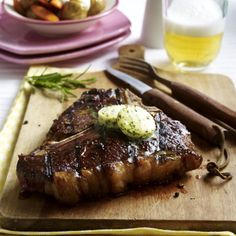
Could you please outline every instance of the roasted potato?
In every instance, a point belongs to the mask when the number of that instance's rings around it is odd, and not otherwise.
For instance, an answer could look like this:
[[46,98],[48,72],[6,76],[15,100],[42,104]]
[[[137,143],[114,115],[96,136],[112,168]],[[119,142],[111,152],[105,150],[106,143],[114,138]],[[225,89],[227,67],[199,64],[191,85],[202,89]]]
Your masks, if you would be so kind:
[[63,5],[63,7],[61,17],[64,20],[81,19],[86,18],[88,13],[88,11],[90,7],[90,3],[88,4],[86,3],[89,3],[83,0],[71,0],[67,2]]
[[91,0],[91,6],[88,13],[88,16],[95,15],[101,12],[101,11],[105,9],[105,0]]
[[63,2],[60,0],[52,0],[50,1],[50,5],[51,5],[57,9],[60,9],[58,10],[62,9],[63,6]]

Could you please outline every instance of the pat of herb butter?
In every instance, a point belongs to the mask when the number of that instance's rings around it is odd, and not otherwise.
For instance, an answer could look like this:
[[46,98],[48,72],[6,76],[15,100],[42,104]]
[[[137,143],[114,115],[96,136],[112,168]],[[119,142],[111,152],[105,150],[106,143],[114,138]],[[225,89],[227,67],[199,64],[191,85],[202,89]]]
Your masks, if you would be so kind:
[[152,136],[156,128],[156,125],[154,119],[149,112],[148,112],[144,109],[138,106],[127,106],[120,111],[117,117],[117,124],[121,131],[126,135],[131,138],[140,138],[144,139],[149,137]]
[[117,117],[119,112],[124,108],[125,108],[125,105],[113,105],[105,107],[104,107],[98,111],[98,123],[103,126],[106,126],[108,128],[118,128],[117,123]]
[[145,139],[153,135],[156,128],[155,122],[151,114],[144,109],[138,106],[130,105],[113,105],[102,108],[98,113],[98,120],[99,124],[107,127],[108,128],[118,128],[127,136],[131,138],[141,139]]

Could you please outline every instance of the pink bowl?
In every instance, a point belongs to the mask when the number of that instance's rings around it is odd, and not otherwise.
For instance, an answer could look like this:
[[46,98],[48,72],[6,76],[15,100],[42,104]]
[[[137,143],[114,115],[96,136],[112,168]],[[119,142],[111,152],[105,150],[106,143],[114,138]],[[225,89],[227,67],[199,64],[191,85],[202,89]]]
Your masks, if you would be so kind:
[[2,8],[4,13],[18,21],[26,25],[38,33],[45,36],[52,37],[62,37],[64,36],[78,33],[88,28],[99,20],[105,16],[106,16],[111,13],[117,8],[119,0],[106,0],[106,8],[99,14],[82,19],[78,20],[65,20],[56,22],[52,22],[40,20],[37,20],[25,17],[21,15],[13,9],[13,1],[11,0],[3,0],[2,3]]

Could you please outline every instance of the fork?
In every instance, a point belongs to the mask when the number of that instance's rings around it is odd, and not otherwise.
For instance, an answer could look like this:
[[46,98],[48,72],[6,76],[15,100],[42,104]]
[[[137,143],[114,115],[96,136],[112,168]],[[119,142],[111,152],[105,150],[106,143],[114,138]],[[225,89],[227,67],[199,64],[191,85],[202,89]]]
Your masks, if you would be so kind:
[[119,68],[131,71],[139,72],[140,73],[156,80],[163,84],[171,90],[172,94],[176,99],[195,110],[201,113],[206,116],[210,117],[219,121],[227,126],[229,126],[234,129],[236,129],[236,111],[230,109],[219,102],[206,95],[199,91],[179,82],[171,81],[161,77],[157,73],[158,69],[155,68],[150,64],[144,60],[133,57],[129,57],[121,56],[118,63]]

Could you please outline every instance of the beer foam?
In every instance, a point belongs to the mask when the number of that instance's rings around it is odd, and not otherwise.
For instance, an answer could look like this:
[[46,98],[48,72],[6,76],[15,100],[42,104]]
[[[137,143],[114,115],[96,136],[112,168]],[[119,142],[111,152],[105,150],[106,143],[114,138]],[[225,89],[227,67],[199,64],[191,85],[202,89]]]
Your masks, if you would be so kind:
[[213,0],[176,0],[172,2],[167,11],[167,15],[165,18],[165,25],[168,31],[171,31],[180,34],[195,36],[206,36],[218,34],[223,32],[224,26],[224,19],[222,11],[219,5]]

